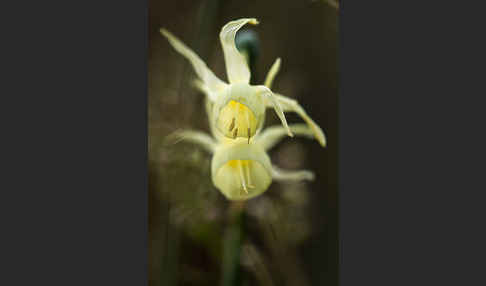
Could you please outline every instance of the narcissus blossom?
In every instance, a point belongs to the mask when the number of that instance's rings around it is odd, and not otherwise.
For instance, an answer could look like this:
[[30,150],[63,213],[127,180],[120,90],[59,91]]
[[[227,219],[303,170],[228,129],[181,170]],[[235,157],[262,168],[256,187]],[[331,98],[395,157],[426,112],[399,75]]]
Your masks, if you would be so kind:
[[[287,130],[281,126],[273,126],[265,129],[254,137],[251,143],[248,145],[246,138],[229,139],[224,136],[214,133],[214,126],[212,129],[214,137],[202,132],[189,130],[176,132],[171,135],[172,140],[185,140],[199,145],[212,154],[211,171],[212,180],[217,189],[229,200],[244,200],[252,198],[261,194],[267,190],[273,180],[282,181],[290,181],[313,180],[314,176],[312,172],[305,170],[293,171],[283,170],[272,164],[268,155],[267,151],[279,142],[283,137],[287,135]],[[312,130],[305,124],[292,124],[288,127],[294,134],[313,138],[314,135]]]
[[309,117],[301,106],[294,100],[272,92],[270,88],[274,78],[280,69],[281,59],[277,59],[271,68],[266,78],[264,85],[250,85],[249,82],[251,74],[245,58],[236,48],[235,39],[237,31],[247,23],[255,25],[259,22],[254,18],[244,18],[227,23],[222,29],[219,35],[224,54],[227,75],[229,83],[226,83],[218,78],[196,54],[177,38],[165,29],[161,29],[161,33],[167,38],[171,45],[191,63],[199,79],[195,82],[197,87],[206,94],[209,100],[213,123],[217,131],[227,138],[234,140],[245,138],[248,145],[251,138],[257,134],[262,128],[266,108],[273,107],[281,122],[287,135],[293,136],[292,130],[287,123],[284,112],[289,111],[295,112],[304,119],[314,136],[323,147],[326,143],[325,137],[320,127]]

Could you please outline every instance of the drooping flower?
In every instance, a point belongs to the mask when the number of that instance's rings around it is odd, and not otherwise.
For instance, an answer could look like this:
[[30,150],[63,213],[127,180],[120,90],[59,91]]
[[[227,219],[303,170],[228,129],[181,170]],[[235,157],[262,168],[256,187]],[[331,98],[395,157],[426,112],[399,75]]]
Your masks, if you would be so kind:
[[262,128],[266,108],[272,107],[278,116],[287,134],[293,137],[292,130],[288,125],[284,114],[286,110],[296,112],[308,125],[314,136],[323,147],[326,143],[325,136],[321,129],[307,114],[297,101],[278,94],[273,93],[270,89],[274,78],[279,71],[281,62],[280,57],[275,61],[267,75],[264,85],[250,85],[249,82],[251,74],[245,58],[236,48],[235,39],[237,31],[247,23],[255,25],[259,22],[254,18],[244,18],[227,23],[222,29],[219,35],[224,54],[227,75],[229,83],[225,83],[216,76],[212,72],[196,53],[195,53],[166,29],[161,29],[161,33],[168,39],[171,45],[191,63],[199,79],[195,82],[197,87],[206,94],[210,102],[213,124],[216,130],[224,136],[234,140],[244,138],[250,143],[250,138],[257,134]]
[[[248,144],[246,138],[241,138],[231,139],[214,132],[214,125],[211,129],[214,137],[202,132],[189,130],[176,132],[171,135],[172,140],[185,140],[199,145],[212,154],[211,169],[212,180],[217,189],[229,200],[244,200],[252,198],[261,194],[267,190],[273,180],[282,181],[290,181],[313,180],[314,176],[312,172],[305,170],[293,171],[283,170],[272,164],[268,155],[267,151],[278,143],[287,133],[286,129],[281,126],[275,126],[267,128],[256,135],[250,144]],[[294,134],[313,138],[313,132],[306,124],[292,124],[288,127]]]

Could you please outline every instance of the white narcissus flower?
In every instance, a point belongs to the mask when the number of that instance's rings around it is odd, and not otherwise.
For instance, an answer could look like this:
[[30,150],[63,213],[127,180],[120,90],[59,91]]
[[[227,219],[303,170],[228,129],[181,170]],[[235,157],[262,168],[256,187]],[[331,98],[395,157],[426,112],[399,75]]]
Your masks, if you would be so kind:
[[190,61],[199,79],[196,83],[197,87],[206,94],[209,100],[214,125],[219,132],[228,138],[235,139],[247,138],[247,143],[250,144],[250,139],[262,129],[266,107],[272,107],[278,115],[287,134],[293,137],[292,130],[288,125],[283,111],[295,111],[309,126],[314,136],[323,147],[326,143],[325,137],[320,127],[309,117],[301,106],[294,100],[278,94],[274,94],[270,89],[274,78],[279,70],[281,61],[278,57],[267,75],[264,85],[249,85],[250,71],[245,58],[237,49],[235,43],[235,37],[238,30],[247,23],[255,25],[259,22],[254,18],[244,18],[227,23],[222,29],[219,35],[223,50],[229,84],[224,82],[214,75],[204,62],[187,46],[165,29],[161,29],[161,33],[167,38],[172,46],[181,54]]
[[[170,139],[178,141],[185,140],[199,145],[208,151],[213,155],[211,165],[211,174],[213,183],[222,193],[228,200],[244,200],[252,198],[261,194],[267,190],[273,180],[282,181],[290,181],[313,180],[314,176],[312,172],[304,170],[296,171],[288,171],[282,170],[271,164],[267,151],[287,135],[287,130],[280,126],[269,127],[256,135],[250,144],[248,144],[246,138],[229,139],[214,132],[214,125],[211,129],[214,137],[202,132],[189,130],[183,131],[178,131],[170,135]],[[291,124],[289,128],[294,134],[313,138],[314,133],[306,124]]]

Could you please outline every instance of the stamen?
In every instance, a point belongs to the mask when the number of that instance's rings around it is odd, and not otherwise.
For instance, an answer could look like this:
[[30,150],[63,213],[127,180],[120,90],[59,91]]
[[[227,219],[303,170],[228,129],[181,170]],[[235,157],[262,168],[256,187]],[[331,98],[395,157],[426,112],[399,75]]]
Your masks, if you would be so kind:
[[[240,172],[235,172],[233,173],[235,177],[235,181],[238,182],[240,181],[240,177],[238,173]],[[242,190],[240,187],[239,191],[239,195],[242,195]]]
[[238,128],[234,129],[233,135],[233,139],[235,139],[237,135],[238,132]]
[[245,170],[246,176],[248,180],[248,188],[251,189],[255,188],[256,187],[252,185],[251,182],[250,169],[249,162],[250,161],[246,162],[245,166]]
[[232,121],[229,127],[229,131],[232,131],[234,129],[235,125],[235,116],[234,118],[233,116]]
[[246,184],[245,177],[243,173],[242,163],[241,160],[238,160],[238,166],[239,170],[240,178],[243,188],[243,190],[244,190],[247,195],[248,193],[247,187]]
[[249,145],[250,137],[251,126],[250,123],[249,112],[247,111],[246,113],[245,111],[247,123],[247,131],[248,143]]

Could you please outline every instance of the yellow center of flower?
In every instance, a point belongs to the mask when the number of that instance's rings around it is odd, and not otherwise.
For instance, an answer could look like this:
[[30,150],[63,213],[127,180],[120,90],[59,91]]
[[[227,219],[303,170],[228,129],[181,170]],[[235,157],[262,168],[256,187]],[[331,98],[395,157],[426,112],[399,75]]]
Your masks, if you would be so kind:
[[221,109],[217,121],[218,129],[226,136],[234,139],[238,137],[243,137],[248,138],[248,143],[251,136],[255,133],[257,126],[257,121],[253,112],[245,105],[235,101],[231,99],[228,104]]

